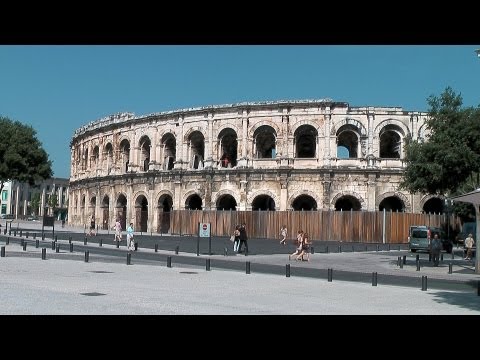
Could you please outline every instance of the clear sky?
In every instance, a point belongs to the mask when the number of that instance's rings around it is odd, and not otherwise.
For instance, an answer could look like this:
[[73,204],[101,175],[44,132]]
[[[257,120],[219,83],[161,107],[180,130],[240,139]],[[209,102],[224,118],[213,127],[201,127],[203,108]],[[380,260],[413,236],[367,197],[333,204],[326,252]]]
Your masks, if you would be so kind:
[[466,106],[480,106],[480,60],[473,51],[480,46],[470,45],[372,45],[293,45],[289,46],[269,45],[167,45],[94,45],[55,45],[0,45],[0,115],[31,125],[34,129],[53,163],[54,176],[68,178],[70,174],[70,151],[69,144],[76,129],[90,122],[118,112],[132,112],[138,115],[185,108],[253,101],[293,100],[330,98],[334,101],[346,102],[353,106],[398,106],[409,111],[426,111],[428,107],[426,99],[431,95],[440,95],[448,85],[461,94]]

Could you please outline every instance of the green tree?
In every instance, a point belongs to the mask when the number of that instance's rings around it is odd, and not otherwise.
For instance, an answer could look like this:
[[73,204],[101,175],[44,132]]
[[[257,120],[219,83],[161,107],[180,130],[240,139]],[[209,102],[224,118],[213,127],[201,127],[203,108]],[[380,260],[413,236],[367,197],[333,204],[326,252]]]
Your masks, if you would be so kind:
[[41,198],[39,193],[36,193],[32,195],[30,202],[31,210],[33,211],[34,215],[38,215],[38,210],[41,202]]
[[449,196],[471,191],[479,187],[480,159],[480,108],[462,107],[463,101],[461,95],[455,92],[448,86],[439,97],[431,95],[427,100],[430,107],[425,128],[431,132],[425,141],[407,139],[405,147],[405,158],[406,168],[401,187],[412,193],[416,192]]
[[43,148],[41,143],[36,136],[36,132],[31,126],[23,124],[18,121],[14,121],[6,117],[0,116],[0,193],[2,192],[5,182],[15,180],[33,185],[37,182],[50,178],[53,173],[51,167],[51,163],[46,152]]

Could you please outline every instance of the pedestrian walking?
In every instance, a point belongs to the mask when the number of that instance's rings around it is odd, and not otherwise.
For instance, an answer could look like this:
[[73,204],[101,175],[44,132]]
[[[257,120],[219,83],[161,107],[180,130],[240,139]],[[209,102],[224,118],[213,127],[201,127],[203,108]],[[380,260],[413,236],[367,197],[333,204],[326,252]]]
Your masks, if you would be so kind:
[[239,233],[240,231],[239,239],[240,241],[238,249],[238,253],[241,253],[242,245],[244,245],[246,253],[248,253],[248,236],[246,230],[246,224],[245,222],[240,226]]
[[440,239],[437,233],[435,233],[432,240],[431,239],[430,249],[432,257],[432,261],[433,261],[435,267],[438,267],[441,249],[442,249],[442,244]]
[[280,230],[280,235],[281,237],[280,244],[285,245],[286,245],[287,229],[286,225],[283,225],[281,229]]
[[471,260],[473,247],[474,243],[473,235],[471,234],[469,234],[467,238],[465,240],[466,255],[464,259],[465,260]]
[[127,228],[127,233],[126,237],[127,245],[127,249],[130,251],[135,250],[134,241],[134,232],[133,223],[130,223],[128,227]]
[[115,223],[112,229],[115,230],[115,235],[114,242],[118,241],[121,242],[122,240],[122,228],[121,223],[119,218],[117,218]]

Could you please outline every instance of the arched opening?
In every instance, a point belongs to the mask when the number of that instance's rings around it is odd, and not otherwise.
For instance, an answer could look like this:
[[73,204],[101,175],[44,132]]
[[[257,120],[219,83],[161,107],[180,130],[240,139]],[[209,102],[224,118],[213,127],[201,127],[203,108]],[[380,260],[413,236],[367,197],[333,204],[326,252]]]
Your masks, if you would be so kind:
[[227,194],[222,196],[217,200],[217,210],[236,210],[237,203],[234,197],[230,195]]
[[423,211],[426,213],[435,213],[439,214],[440,213],[444,213],[444,202],[443,200],[439,198],[434,197],[427,200],[423,206]]
[[150,158],[150,154],[151,142],[148,136],[142,136],[139,142],[140,152],[140,162],[142,171],[147,172],[149,169]]
[[160,233],[168,233],[170,230],[170,217],[173,205],[173,201],[171,195],[164,194],[159,198],[158,203],[158,212],[157,231]]
[[259,159],[266,158],[276,158],[276,135],[275,131],[272,127],[267,125],[263,125],[256,129],[254,133],[254,151],[255,157]]
[[399,132],[395,126],[386,126],[382,131],[380,135],[380,158],[400,158],[401,154],[401,138]]
[[126,228],[127,199],[126,199],[125,195],[121,194],[120,194],[117,199],[116,206],[116,218],[119,219],[123,230],[127,229]]
[[317,204],[316,200],[312,197],[308,195],[300,195],[293,201],[292,206],[293,210],[298,211],[316,211],[317,209]]
[[294,136],[295,140],[296,156],[298,158],[316,158],[316,144],[318,135],[317,131],[313,126],[309,125],[301,125],[295,132]]
[[145,196],[143,195],[139,195],[141,196],[138,196],[135,202],[135,206],[136,216],[135,215],[136,220],[135,229],[142,232],[147,232],[148,216],[148,202]]
[[102,203],[101,205],[103,214],[102,225],[103,230],[108,230],[109,228],[109,199],[108,195],[105,195],[103,198]]
[[221,131],[218,136],[218,144],[220,164],[221,167],[228,168],[233,167],[237,165],[237,150],[238,144],[237,139],[237,135],[234,130],[230,128],[226,128]]
[[104,155],[105,163],[105,167],[107,170],[107,174],[110,174],[113,164],[113,147],[111,143],[108,143],[105,147],[105,157]]
[[123,169],[124,172],[128,172],[129,167],[130,149],[130,145],[129,140],[125,139],[121,141],[120,146],[120,150],[121,162]]
[[349,210],[357,211],[361,210],[361,205],[359,200],[353,196],[349,195],[345,195],[338,199],[335,204],[335,210],[338,211],[351,211]]
[[83,157],[83,163],[82,165],[83,169],[81,170],[87,170],[89,168],[88,163],[88,159],[89,153],[88,149],[85,149]]
[[403,201],[399,198],[395,196],[389,196],[382,200],[379,205],[379,210],[382,211],[385,209],[385,211],[402,212],[404,211],[405,207]]
[[168,133],[164,135],[163,136],[161,142],[163,154],[163,169],[166,170],[172,170],[174,167],[174,163],[176,159],[176,142],[175,138],[172,133]]
[[189,196],[186,201],[185,206],[186,209],[197,210],[202,210],[202,200],[199,195],[195,194]]
[[265,211],[263,210],[275,211],[275,203],[274,199],[267,195],[260,195],[256,197],[255,197],[252,203],[252,210],[254,211],[258,210]]
[[348,126],[343,126],[337,134],[337,158],[358,158],[358,137],[356,132]]
[[95,146],[93,150],[93,167],[97,168],[99,164],[99,147],[97,146]]
[[191,158],[191,168],[196,169],[203,169],[204,153],[205,147],[204,138],[203,134],[199,131],[194,131],[189,137],[190,152]]

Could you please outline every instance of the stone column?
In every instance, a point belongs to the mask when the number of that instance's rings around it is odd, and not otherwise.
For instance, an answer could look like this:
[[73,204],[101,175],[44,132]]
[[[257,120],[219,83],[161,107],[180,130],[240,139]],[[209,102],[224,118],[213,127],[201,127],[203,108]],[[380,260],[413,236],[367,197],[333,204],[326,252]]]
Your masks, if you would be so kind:
[[367,187],[367,211],[375,211],[376,189],[376,174],[374,173],[370,173],[368,174]]

